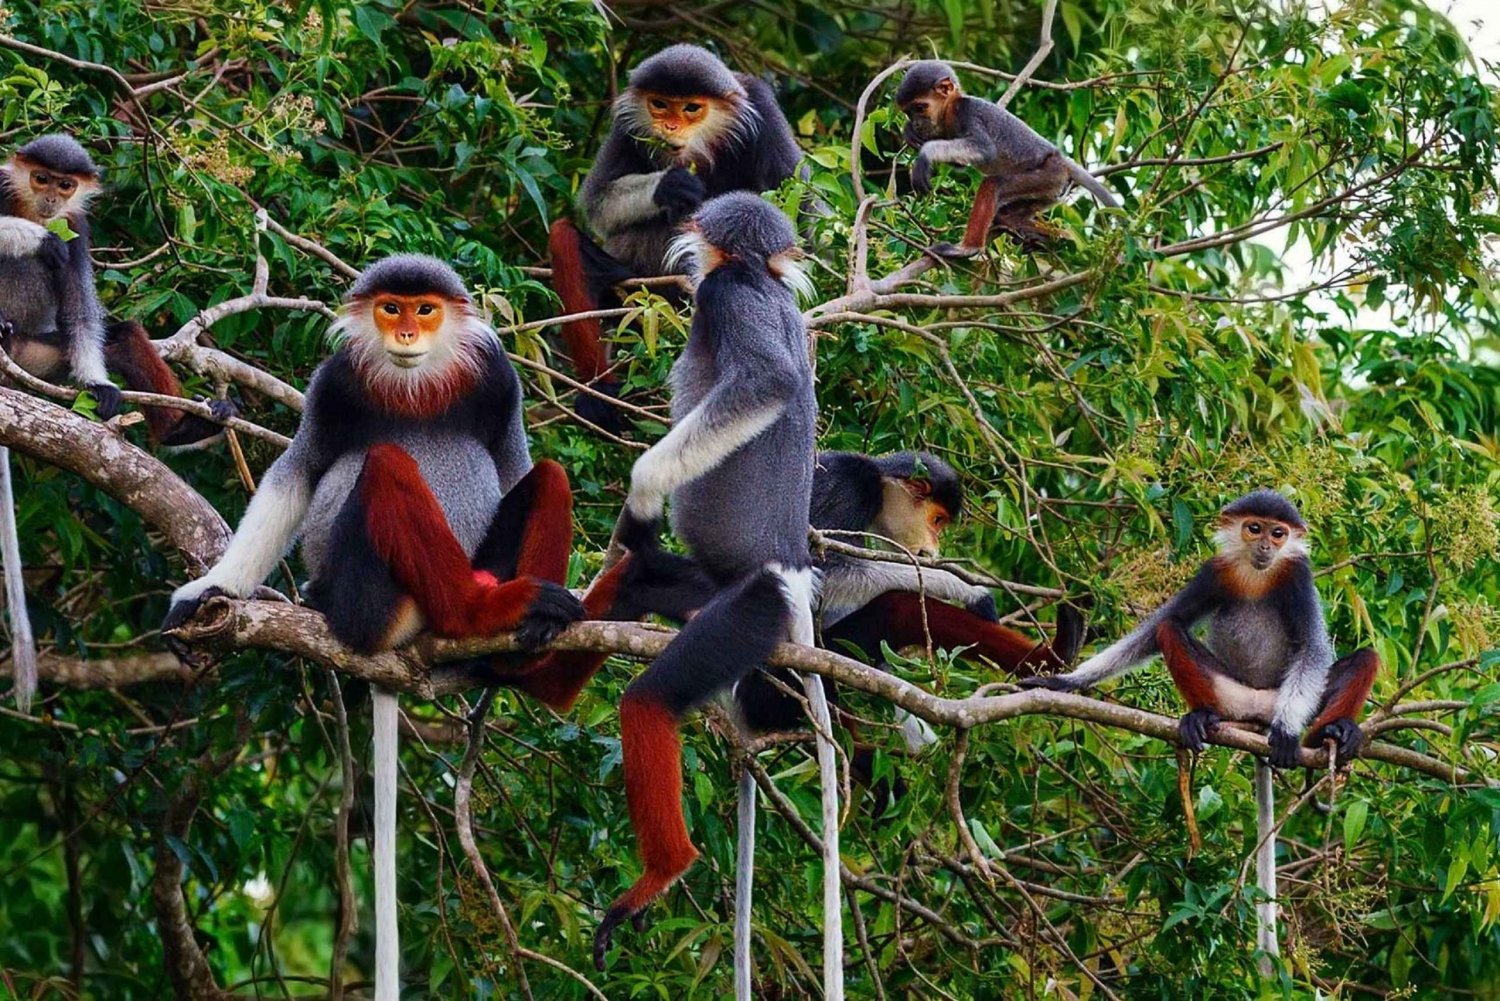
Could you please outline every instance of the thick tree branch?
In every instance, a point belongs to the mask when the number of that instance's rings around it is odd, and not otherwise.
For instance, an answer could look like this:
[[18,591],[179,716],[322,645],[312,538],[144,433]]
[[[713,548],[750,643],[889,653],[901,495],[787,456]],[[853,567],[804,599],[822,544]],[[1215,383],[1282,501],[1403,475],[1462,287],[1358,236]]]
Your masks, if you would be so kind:
[[[446,664],[488,654],[516,653],[519,649],[511,634],[457,641],[426,638],[409,647],[369,657],[355,655],[332,637],[319,613],[281,603],[216,598],[206,603],[199,617],[176,632],[179,639],[223,652],[248,648],[278,651],[313,660],[390,689],[427,698],[495,683],[496,676],[469,663]],[[1075,719],[1151,736],[1176,746],[1178,726],[1176,719],[1093,698],[1038,689],[954,698],[936,695],[898,677],[826,650],[782,643],[767,664],[818,674],[840,684],[881,698],[934,725],[963,729],[1025,716],[1044,715]],[[677,634],[675,630],[634,623],[588,621],[573,625],[548,647],[555,650],[605,652],[641,660],[655,659]],[[1404,767],[1450,782],[1486,781],[1463,768],[1403,747],[1376,742],[1366,747],[1363,757]],[[1268,741],[1261,735],[1223,725],[1209,735],[1209,743],[1261,755],[1269,754]],[[1327,767],[1326,751],[1302,749],[1299,765],[1319,769]]]
[[111,427],[22,392],[0,386],[0,445],[76,474],[137,512],[151,527],[163,534],[171,545],[182,553],[195,576],[206,571],[226,548],[230,535],[229,528],[215,509],[165,465],[119,436]]

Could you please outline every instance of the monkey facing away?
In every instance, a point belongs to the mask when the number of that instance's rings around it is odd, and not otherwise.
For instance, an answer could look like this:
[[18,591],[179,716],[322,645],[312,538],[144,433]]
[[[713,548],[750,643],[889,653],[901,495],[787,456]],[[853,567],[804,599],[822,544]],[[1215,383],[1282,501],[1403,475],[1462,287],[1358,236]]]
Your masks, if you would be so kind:
[[[618,537],[632,554],[655,550],[664,502],[671,496],[673,529],[717,590],[664,651],[626,690],[619,712],[627,803],[644,871],[637,881],[609,907],[595,936],[595,961],[602,969],[615,927],[637,916],[697,859],[683,816],[680,722],[688,713],[752,673],[783,639],[812,645],[814,575],[807,534],[813,465],[816,406],[804,324],[790,285],[797,286],[794,231],[786,217],[758,196],[732,192],[704,203],[681,238],[699,272],[691,332],[672,374],[674,424],[670,432],[635,462]],[[820,728],[819,769],[823,784],[825,996],[842,997],[841,914],[838,906],[837,783],[822,685],[812,676],[807,687]],[[750,997],[748,889],[743,880],[736,889],[735,986],[737,997]]]
[[[293,444],[270,466],[221,560],[202,577],[176,589],[162,631],[170,634],[215,593],[244,597],[268,575],[296,535],[312,580],[307,592],[337,638],[359,653],[403,645],[425,626],[440,637],[478,636],[513,630],[526,649],[544,645],[584,613],[580,603],[563,587],[571,545],[571,494],[566,473],[555,461],[532,463],[524,431],[520,382],[493,329],[478,316],[465,286],[449,266],[432,258],[402,254],[376,263],[355,282],[335,329],[341,347],[314,372]],[[377,999],[395,1001],[398,988],[394,859],[397,714],[394,695],[376,689],[375,704]],[[547,672],[572,669],[567,655],[551,654],[505,681],[548,702]]]
[[1034,218],[1042,211],[1061,200],[1073,182],[1085,188],[1105,207],[1118,207],[1120,203],[1104,185],[1013,114],[991,102],[964,95],[952,67],[938,61],[920,61],[909,68],[896,92],[896,103],[909,119],[902,136],[918,153],[911,175],[913,187],[920,195],[930,192],[932,164],[943,163],[976,167],[983,176],[961,244],[940,243],[929,250],[942,257],[961,258],[976,256],[986,246],[991,228],[997,225],[1011,232],[1028,248],[1057,235]]
[[[1123,638],[1067,674],[1025,680],[1024,685],[1074,692],[1123,673],[1160,653],[1189,710],[1179,723],[1179,741],[1190,750],[1202,750],[1205,735],[1223,719],[1269,724],[1270,763],[1276,768],[1294,767],[1305,732],[1309,745],[1333,738],[1341,761],[1353,757],[1364,743],[1358,722],[1379,668],[1378,654],[1367,647],[1336,660],[1307,558],[1306,526],[1295,506],[1276,491],[1259,489],[1223,508],[1216,537],[1220,549],[1185,587]],[[1194,625],[1209,619],[1206,644],[1192,634]]]
[[[180,384],[158,354],[143,327],[131,320],[107,324],[97,296],[90,252],[89,202],[100,190],[100,172],[85,149],[69,135],[56,134],[40,137],[20,147],[0,169],[0,343],[21,367],[39,378],[52,379],[65,372],[95,397],[98,415],[107,419],[119,411],[122,398],[108,375],[119,374],[128,389],[182,397]],[[148,407],[144,410],[152,439],[164,446],[195,445],[223,432],[222,424],[168,408]],[[228,400],[214,400],[209,403],[220,423],[238,412]],[[54,219],[64,219],[74,236],[66,242],[46,227]]]
[[[616,100],[611,128],[581,189],[579,202],[588,225],[602,247],[565,218],[553,224],[549,241],[554,284],[567,314],[587,312],[618,303],[612,288],[626,278],[666,275],[678,270],[664,259],[672,238],[706,198],[731,191],[763,192],[776,187],[793,174],[802,154],[768,84],[754,76],[731,72],[713,53],[695,45],[677,44],[644,59],[630,74],[629,85]],[[607,374],[609,359],[599,318],[566,322],[561,329],[577,376],[605,393],[618,394],[618,380]],[[622,424],[618,409],[585,393],[577,401],[581,416],[611,430]]]

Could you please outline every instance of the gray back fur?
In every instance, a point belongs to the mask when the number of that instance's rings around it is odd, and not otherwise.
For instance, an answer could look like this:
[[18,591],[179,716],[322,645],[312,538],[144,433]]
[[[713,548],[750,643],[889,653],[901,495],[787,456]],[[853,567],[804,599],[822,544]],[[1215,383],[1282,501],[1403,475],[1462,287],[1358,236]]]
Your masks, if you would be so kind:
[[776,400],[785,401],[779,417],[766,429],[706,475],[676,490],[672,499],[672,527],[711,574],[722,579],[739,576],[774,560],[793,570],[811,565],[807,535],[814,463],[817,409],[805,325],[792,291],[770,272],[766,259],[795,245],[791,225],[776,208],[757,196],[741,193],[710,200],[695,218],[700,231],[717,233],[725,240],[715,246],[736,259],[705,275],[698,288],[690,340],[671,371],[673,420],[680,420],[712,394],[724,394],[726,417],[734,418]]

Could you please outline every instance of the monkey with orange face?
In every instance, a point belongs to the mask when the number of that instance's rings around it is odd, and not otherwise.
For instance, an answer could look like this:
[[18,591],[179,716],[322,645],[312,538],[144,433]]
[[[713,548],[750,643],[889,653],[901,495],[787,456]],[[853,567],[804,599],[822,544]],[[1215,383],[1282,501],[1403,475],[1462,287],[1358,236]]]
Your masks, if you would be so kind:
[[[1076,691],[1121,674],[1160,654],[1190,711],[1179,722],[1179,741],[1191,750],[1202,750],[1206,734],[1225,719],[1269,724],[1270,764],[1281,769],[1296,764],[1301,741],[1335,740],[1341,760],[1357,754],[1364,741],[1358,722],[1379,668],[1379,656],[1367,647],[1336,660],[1307,558],[1306,526],[1295,506],[1278,492],[1262,489],[1245,496],[1223,508],[1216,537],[1220,552],[1205,563],[1192,581],[1123,638],[1069,673],[1022,682],[1059,691]],[[1191,633],[1202,619],[1209,622],[1206,644]]]
[[[708,197],[734,191],[765,192],[793,175],[802,154],[768,84],[754,76],[730,71],[711,51],[692,45],[678,43],[644,60],[631,73],[628,86],[615,103],[612,127],[582,187],[579,202],[594,240],[565,218],[553,224],[549,243],[555,288],[568,314],[589,312],[617,302],[613,288],[624,279],[670,274],[682,267],[667,260],[668,247],[682,225]],[[604,393],[618,394],[618,380],[607,373],[609,358],[599,318],[570,321],[561,327],[577,375]],[[579,414],[596,424],[611,429],[621,426],[618,408],[585,394],[578,401]]]

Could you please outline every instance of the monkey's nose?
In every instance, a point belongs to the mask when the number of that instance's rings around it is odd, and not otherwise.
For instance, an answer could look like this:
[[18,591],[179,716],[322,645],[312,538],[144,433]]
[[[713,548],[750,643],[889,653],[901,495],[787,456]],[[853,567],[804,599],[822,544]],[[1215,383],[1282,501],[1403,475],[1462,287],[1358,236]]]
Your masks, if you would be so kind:
[[417,332],[413,329],[401,329],[396,332],[396,338],[399,344],[410,344],[415,342],[417,338]]

